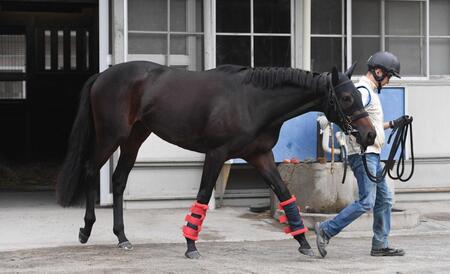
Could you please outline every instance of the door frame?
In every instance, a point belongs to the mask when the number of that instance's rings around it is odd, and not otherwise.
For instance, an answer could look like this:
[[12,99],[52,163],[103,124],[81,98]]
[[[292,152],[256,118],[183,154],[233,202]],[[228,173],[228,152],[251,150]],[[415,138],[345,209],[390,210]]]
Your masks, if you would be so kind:
[[[108,0],[100,0],[98,5],[99,19],[99,73],[105,70],[111,65],[111,56],[109,52],[109,11],[110,9]],[[100,206],[108,206],[113,204],[113,198],[111,184],[113,167],[112,162],[114,161],[108,160],[105,164],[100,170]]]

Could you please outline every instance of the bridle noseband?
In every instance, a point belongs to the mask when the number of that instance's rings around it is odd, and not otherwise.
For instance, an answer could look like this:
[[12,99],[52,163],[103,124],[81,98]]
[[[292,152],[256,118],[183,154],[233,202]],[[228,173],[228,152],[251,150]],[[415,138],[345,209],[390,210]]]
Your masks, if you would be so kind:
[[364,110],[358,111],[350,115],[346,115],[336,95],[335,89],[339,88],[343,88],[351,85],[354,89],[353,83],[350,79],[343,82],[334,87],[332,83],[331,76],[329,78],[329,94],[327,110],[329,106],[333,106],[338,115],[338,118],[341,123],[345,134],[349,135],[353,133],[358,132],[358,130],[354,129],[352,123],[357,120],[368,116],[368,113]]

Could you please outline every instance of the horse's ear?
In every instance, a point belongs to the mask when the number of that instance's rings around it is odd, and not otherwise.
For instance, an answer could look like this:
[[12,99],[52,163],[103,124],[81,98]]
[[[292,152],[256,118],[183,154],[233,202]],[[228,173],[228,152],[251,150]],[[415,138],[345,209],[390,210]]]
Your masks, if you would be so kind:
[[345,73],[350,80],[351,78],[353,73],[355,68],[356,68],[357,62],[354,62],[347,70]]
[[338,70],[336,66],[333,66],[332,71],[332,82],[333,86],[336,86],[338,84],[339,80],[339,74]]

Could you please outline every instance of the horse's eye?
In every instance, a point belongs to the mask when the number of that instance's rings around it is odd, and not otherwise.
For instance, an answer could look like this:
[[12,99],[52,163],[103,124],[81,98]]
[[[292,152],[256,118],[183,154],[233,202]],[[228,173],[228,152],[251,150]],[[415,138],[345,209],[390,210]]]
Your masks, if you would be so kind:
[[343,96],[341,99],[341,101],[343,105],[344,108],[347,107],[351,106],[353,104],[353,100],[352,96]]
[[351,102],[352,101],[352,97],[350,96],[344,96],[342,99],[343,102]]

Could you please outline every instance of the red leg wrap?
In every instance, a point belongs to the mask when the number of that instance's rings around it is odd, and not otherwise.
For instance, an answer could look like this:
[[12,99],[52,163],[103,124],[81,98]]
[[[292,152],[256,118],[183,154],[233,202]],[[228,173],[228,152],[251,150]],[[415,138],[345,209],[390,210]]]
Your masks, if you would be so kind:
[[189,215],[186,215],[185,220],[186,221],[196,226],[201,226],[203,221],[204,220],[196,218],[191,215],[187,214]]
[[293,194],[292,197],[289,199],[285,201],[281,202],[280,202],[279,206],[282,207],[283,207],[291,203],[296,202],[296,198]]
[[282,224],[284,224],[288,222],[287,217],[286,215],[280,215],[279,218],[279,222]]
[[194,206],[190,208],[190,212],[194,214],[200,215],[202,220],[204,219],[206,214],[206,210],[200,209],[202,208],[194,207]]
[[[195,202],[191,208],[190,207],[190,211],[191,212],[186,215],[185,220],[187,223],[187,225],[183,226],[183,234],[185,237],[195,241],[198,240],[198,235],[202,228],[202,223],[206,216],[206,212],[208,208],[208,205],[202,204]],[[192,227],[188,226],[189,223],[192,226],[196,226],[197,228],[196,229]],[[197,218],[197,216],[192,216],[192,214],[194,214],[200,216],[200,218]]]
[[199,230],[196,230],[192,228],[187,226],[183,226],[183,234],[185,237],[195,241],[199,239],[198,238]]
[[[287,215],[281,215],[279,218],[280,223],[284,224],[288,224],[288,226],[284,228],[285,233],[290,234],[293,236],[299,235],[300,234],[305,233],[309,230],[308,229],[307,227],[303,225],[303,220],[300,216],[301,219],[300,228],[298,224],[296,226],[297,229],[293,231],[289,225],[289,221]],[[292,195],[292,198],[282,202],[280,202],[279,207],[279,209],[284,210],[284,207],[291,204],[296,202],[296,197]],[[297,206],[299,214],[301,212],[300,207]],[[290,207],[290,210],[292,210],[292,207]]]
[[290,232],[291,236],[293,236],[293,237],[297,235],[305,233],[309,231],[307,227],[306,226],[302,229],[299,229],[295,231]]
[[307,227],[302,228],[304,229],[299,229],[295,231],[291,231],[290,226],[289,228],[288,226],[284,228],[284,232],[287,234],[291,234],[293,236],[299,235],[300,234],[305,233],[309,231]]

